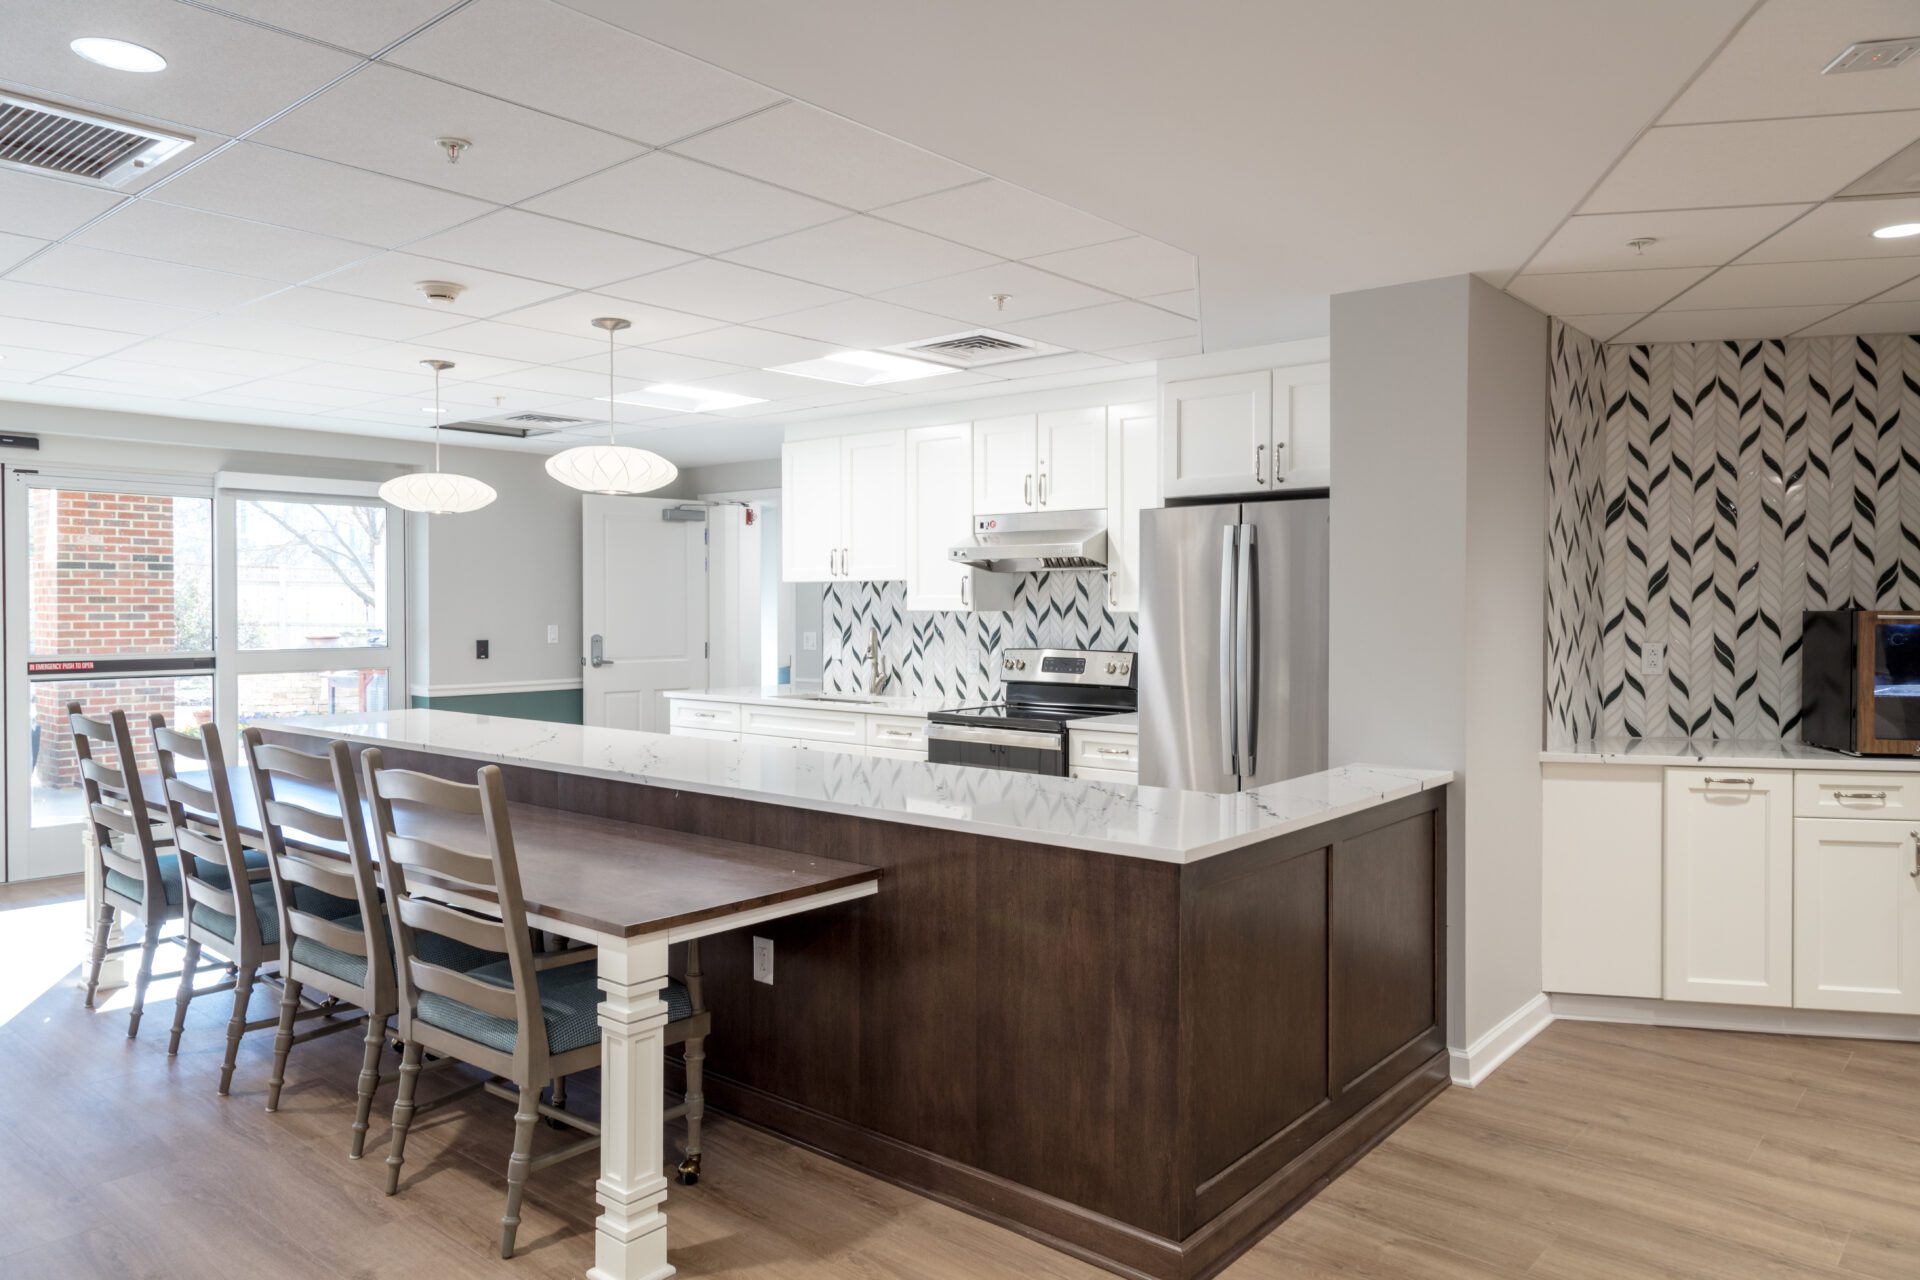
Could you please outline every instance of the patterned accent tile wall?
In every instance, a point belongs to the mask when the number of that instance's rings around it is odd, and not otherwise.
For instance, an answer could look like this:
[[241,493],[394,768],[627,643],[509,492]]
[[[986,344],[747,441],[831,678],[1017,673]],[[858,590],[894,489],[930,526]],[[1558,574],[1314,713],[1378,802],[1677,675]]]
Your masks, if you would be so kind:
[[1109,609],[1105,574],[1094,571],[1023,574],[1014,585],[1014,608],[1008,612],[908,612],[904,582],[856,582],[827,584],[823,595],[824,687],[837,692],[860,692],[866,687],[869,628],[878,627],[883,658],[897,677],[889,692],[962,700],[989,700],[1000,695],[998,656],[1003,649],[1026,647],[1138,650],[1138,616]]
[[[1555,323],[1549,389],[1549,737],[1556,744],[1600,734],[1798,740],[1801,720],[1799,665],[1801,612],[1812,607],[1920,608],[1920,337],[1902,335],[1603,347]],[[1665,673],[1642,675],[1645,646],[1666,644]]]

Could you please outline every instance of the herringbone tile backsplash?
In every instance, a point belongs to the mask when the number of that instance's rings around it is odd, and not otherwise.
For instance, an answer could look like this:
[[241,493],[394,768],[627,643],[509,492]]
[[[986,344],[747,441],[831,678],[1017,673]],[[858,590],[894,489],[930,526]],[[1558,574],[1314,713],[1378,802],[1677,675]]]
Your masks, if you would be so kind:
[[883,657],[897,678],[887,692],[946,698],[990,700],[1000,695],[999,656],[1004,649],[1031,647],[1138,650],[1137,615],[1109,610],[1106,574],[1093,571],[1022,574],[1015,585],[1014,608],[1008,612],[908,612],[904,582],[853,582],[826,585],[822,613],[825,642],[823,685],[834,692],[858,692],[866,688],[869,628],[878,627]]
[[[1784,739],[1800,738],[1800,624],[1805,608],[1920,608],[1920,336],[1842,337],[1708,343],[1603,346],[1555,322],[1549,382],[1549,739],[1556,744],[1603,735]],[[1644,647],[1653,641],[1667,645],[1665,674],[1642,675]]]

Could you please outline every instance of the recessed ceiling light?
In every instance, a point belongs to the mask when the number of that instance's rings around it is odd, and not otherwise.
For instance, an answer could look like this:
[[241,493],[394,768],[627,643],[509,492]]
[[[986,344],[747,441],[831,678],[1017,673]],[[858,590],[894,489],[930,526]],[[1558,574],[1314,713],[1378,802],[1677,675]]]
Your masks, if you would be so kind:
[[1887,225],[1874,230],[1872,234],[1874,238],[1885,239],[1896,239],[1920,235],[1920,222],[1909,222]]
[[81,37],[70,42],[70,50],[90,62],[112,69],[137,73],[151,73],[163,70],[168,65],[166,59],[154,50],[125,41],[102,37]]
[[[735,408],[753,404],[766,403],[764,399],[693,386],[677,384],[654,384],[636,392],[625,393],[613,398],[616,403],[663,409],[678,412],[697,412]],[[609,397],[596,397],[603,402]]]
[[935,376],[955,372],[951,367],[883,352],[871,351],[844,351],[820,358],[774,367],[766,370],[855,386],[871,386]]

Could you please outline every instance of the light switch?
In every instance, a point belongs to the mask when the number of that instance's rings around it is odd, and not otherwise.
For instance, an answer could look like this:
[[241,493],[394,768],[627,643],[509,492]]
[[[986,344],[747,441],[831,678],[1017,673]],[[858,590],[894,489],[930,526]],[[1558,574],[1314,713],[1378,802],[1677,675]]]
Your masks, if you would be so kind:
[[556,644],[559,640],[559,624],[548,624],[546,631],[546,642],[550,644]]
[[818,634],[813,631],[804,631],[802,635],[802,650],[810,652],[817,650],[818,646]]
[[1641,648],[1641,675],[1646,676],[1659,676],[1665,671],[1665,642],[1645,642]]

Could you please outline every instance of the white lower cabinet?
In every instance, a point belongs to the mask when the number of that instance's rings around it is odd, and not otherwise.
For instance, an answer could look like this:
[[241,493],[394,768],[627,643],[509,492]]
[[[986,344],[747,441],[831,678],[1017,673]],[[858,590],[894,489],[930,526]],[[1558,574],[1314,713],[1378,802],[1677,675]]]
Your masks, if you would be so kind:
[[738,742],[740,735],[736,732],[725,730],[693,728],[675,725],[670,732],[675,736],[732,742]]
[[924,762],[926,758],[926,751],[901,748],[868,745],[864,753],[870,758],[876,758]]
[[1542,962],[1544,987],[1547,991],[1657,999],[1662,995],[1662,873],[1664,769],[1609,765],[1550,765],[1543,768]]
[[796,750],[809,750],[843,754],[863,755],[867,752],[863,744],[856,742],[842,742],[814,740],[783,736],[743,733],[739,737],[740,744],[780,747]]
[[1920,1013],[1920,877],[1920,832],[1913,822],[1848,818],[1800,818],[1795,825],[1793,905],[1794,1003],[1799,1008],[1904,1014]]
[[1793,776],[1790,772],[1714,769],[1668,769],[1665,777],[1665,998],[1669,1000],[1787,1007],[1793,1000]]
[[1078,780],[1117,783],[1132,785],[1138,785],[1138,773],[1133,771],[1082,766],[1073,766],[1069,775]]

